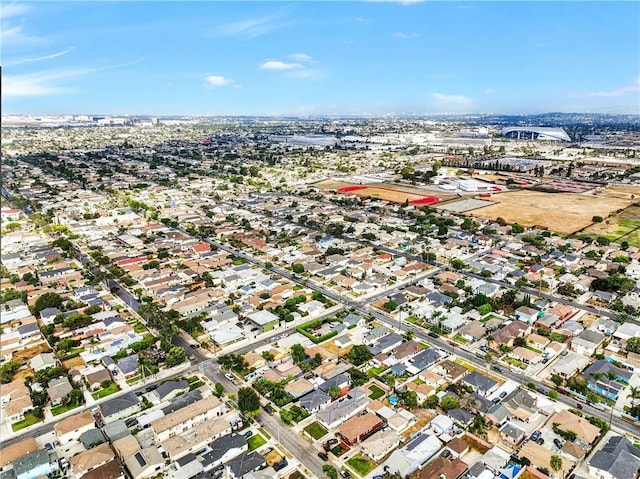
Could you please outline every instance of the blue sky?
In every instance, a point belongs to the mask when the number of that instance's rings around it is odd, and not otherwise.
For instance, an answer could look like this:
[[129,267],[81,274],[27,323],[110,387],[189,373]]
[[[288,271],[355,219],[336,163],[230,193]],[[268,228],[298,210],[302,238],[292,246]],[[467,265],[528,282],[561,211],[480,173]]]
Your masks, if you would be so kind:
[[595,112],[640,114],[640,2],[517,2],[376,1],[364,2],[212,2],[208,1],[40,2],[14,3],[3,0],[0,6],[3,74],[2,103],[4,114],[61,114],[65,113],[130,114],[266,115],[488,113]]

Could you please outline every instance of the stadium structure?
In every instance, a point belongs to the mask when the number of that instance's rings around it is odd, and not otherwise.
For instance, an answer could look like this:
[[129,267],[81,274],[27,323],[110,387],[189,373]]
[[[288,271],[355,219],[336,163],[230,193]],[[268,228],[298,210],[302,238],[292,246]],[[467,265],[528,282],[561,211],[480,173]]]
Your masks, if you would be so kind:
[[568,134],[561,128],[545,127],[507,127],[502,129],[501,133],[504,137],[516,139],[529,140],[565,141],[572,141]]

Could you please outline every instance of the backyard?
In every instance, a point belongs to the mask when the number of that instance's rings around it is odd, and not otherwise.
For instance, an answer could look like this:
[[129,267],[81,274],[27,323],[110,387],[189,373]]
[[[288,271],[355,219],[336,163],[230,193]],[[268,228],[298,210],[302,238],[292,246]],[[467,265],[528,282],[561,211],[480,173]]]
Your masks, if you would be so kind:
[[385,395],[385,392],[380,388],[374,384],[373,384],[368,387],[368,388],[371,392],[371,393],[368,397],[373,400],[379,399]]
[[366,476],[375,466],[372,462],[368,461],[359,454],[349,459],[346,464],[354,470],[362,477]]

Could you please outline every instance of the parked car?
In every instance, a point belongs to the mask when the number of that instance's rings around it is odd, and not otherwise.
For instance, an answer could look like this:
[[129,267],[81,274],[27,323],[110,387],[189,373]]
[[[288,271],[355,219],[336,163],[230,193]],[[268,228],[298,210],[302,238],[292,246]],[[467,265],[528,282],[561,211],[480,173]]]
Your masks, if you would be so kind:
[[229,373],[225,373],[224,375],[226,379],[227,379],[232,382],[236,381],[233,375]]
[[272,408],[268,405],[265,405],[263,408],[263,410],[269,414],[272,414],[273,412]]
[[559,438],[555,438],[553,441],[556,446],[557,447],[562,449],[563,443]]
[[506,397],[507,396],[507,392],[505,391],[504,391],[500,393],[499,397],[502,399]]
[[537,441],[541,434],[541,432],[537,430],[533,432],[530,438],[533,441]]
[[503,369],[501,367],[497,366],[494,365],[492,368],[493,370],[498,372],[501,373],[503,372]]
[[345,479],[349,479],[351,476],[349,472],[345,470],[341,470],[340,473],[341,477],[343,477]]
[[253,431],[249,430],[244,433],[241,435],[245,438],[248,438],[252,436],[253,435]]
[[51,451],[53,448],[52,444],[50,443],[45,443],[44,447],[47,451]]
[[433,332],[429,332],[428,335],[429,337],[436,338],[436,339],[440,337],[439,336],[437,333]]
[[327,461],[329,459],[327,454],[323,452],[319,452],[318,455],[322,460]]
[[273,467],[276,471],[280,470],[284,468],[288,465],[288,461],[286,460],[282,460],[274,465]]
[[539,445],[543,445],[544,443],[544,439],[543,437],[539,437],[535,442]]
[[451,452],[447,449],[445,449],[440,455],[442,456],[440,457],[446,458],[450,456],[451,454]]
[[583,408],[582,404],[578,403],[576,404],[576,408],[582,410]]

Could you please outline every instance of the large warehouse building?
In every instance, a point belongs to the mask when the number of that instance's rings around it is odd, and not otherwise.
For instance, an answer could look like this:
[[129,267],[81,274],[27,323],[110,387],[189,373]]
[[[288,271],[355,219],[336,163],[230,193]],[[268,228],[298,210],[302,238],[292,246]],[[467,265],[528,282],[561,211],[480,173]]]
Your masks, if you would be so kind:
[[562,128],[542,127],[507,127],[502,129],[501,135],[508,138],[527,140],[537,140],[560,141],[572,141],[566,132]]

